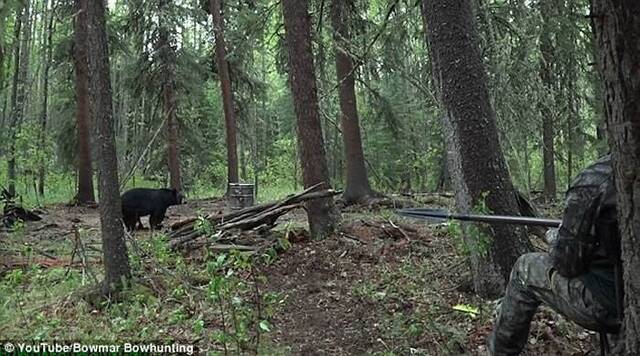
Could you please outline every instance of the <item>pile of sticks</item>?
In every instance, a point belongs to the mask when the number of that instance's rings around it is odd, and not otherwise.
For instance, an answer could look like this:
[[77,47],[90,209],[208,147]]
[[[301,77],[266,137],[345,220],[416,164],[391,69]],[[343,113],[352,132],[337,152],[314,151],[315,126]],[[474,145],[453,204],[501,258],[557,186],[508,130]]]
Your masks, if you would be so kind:
[[214,235],[215,239],[207,239],[205,229],[198,228],[200,218],[191,218],[177,223],[171,226],[172,231],[168,235],[170,249],[192,250],[206,245],[212,249],[227,250],[233,249],[251,251],[260,249],[261,246],[239,244],[243,240],[247,242],[249,237],[261,236],[274,227],[279,217],[297,208],[302,208],[304,203],[314,199],[329,198],[342,192],[329,189],[321,189],[325,185],[321,183],[308,188],[302,192],[278,201],[261,204],[225,214],[215,214],[209,215],[204,218],[214,228],[214,232],[208,231],[209,235]]
[[19,221],[25,222],[28,221],[40,221],[42,218],[34,212],[26,209],[19,205],[14,202],[14,196],[8,192],[5,188],[2,188],[0,192],[0,202],[4,202],[4,206],[2,210],[2,215],[0,215],[0,222],[4,227],[9,228],[13,227],[14,224]]

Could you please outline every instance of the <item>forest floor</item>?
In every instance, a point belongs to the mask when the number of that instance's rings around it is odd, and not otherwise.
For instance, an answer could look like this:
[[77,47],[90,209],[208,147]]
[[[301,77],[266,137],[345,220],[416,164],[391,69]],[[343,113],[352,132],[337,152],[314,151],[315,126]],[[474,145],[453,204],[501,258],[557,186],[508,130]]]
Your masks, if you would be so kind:
[[[332,237],[323,241],[310,241],[305,231],[305,211],[297,211],[281,218],[273,236],[289,241],[268,258],[255,259],[250,268],[215,265],[211,261],[223,261],[213,252],[174,253],[167,250],[164,235],[143,231],[136,233],[134,247],[130,241],[131,264],[138,282],[124,301],[96,307],[84,301],[79,291],[90,287],[100,278],[101,262],[98,209],[54,205],[44,209],[43,221],[28,224],[12,232],[0,231],[0,335],[7,340],[65,340],[120,343],[124,341],[178,340],[215,353],[277,355],[485,355],[484,343],[490,330],[495,301],[481,299],[471,292],[470,275],[454,229],[446,225],[428,225],[395,216],[391,210],[372,210],[362,207],[343,209],[341,229]],[[597,353],[596,337],[543,307],[534,320],[525,355],[584,355]],[[227,210],[224,199],[194,201],[169,209],[165,226],[189,217]],[[222,274],[227,280],[215,279]]]

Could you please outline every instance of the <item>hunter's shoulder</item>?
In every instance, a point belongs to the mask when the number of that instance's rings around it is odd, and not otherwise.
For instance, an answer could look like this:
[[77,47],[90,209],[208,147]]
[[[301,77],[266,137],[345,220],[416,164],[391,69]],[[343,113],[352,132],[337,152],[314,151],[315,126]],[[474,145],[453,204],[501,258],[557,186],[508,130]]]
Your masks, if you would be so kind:
[[602,157],[587,167],[577,175],[571,184],[571,188],[573,189],[581,187],[597,187],[612,177],[613,171],[611,155],[609,154]]

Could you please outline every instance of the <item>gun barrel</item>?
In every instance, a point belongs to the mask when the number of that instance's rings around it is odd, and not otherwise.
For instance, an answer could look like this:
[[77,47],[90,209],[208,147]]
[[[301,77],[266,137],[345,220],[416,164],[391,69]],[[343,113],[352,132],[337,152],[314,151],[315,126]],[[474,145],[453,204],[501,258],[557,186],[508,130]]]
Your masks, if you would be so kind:
[[533,226],[555,227],[559,227],[562,220],[542,218],[514,216],[492,215],[468,214],[461,214],[451,213],[444,211],[425,208],[411,208],[409,209],[402,209],[397,211],[398,215],[409,217],[423,219],[441,219],[445,220],[450,219],[464,221],[491,223],[510,224]]

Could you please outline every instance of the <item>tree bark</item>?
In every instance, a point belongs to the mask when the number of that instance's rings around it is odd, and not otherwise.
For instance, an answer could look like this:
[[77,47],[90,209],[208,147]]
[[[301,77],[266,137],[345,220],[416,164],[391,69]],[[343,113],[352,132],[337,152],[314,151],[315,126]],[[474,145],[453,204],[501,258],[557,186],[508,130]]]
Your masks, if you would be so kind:
[[[543,149],[544,196],[547,201],[555,200],[557,192],[556,184],[555,163],[554,130],[554,118],[553,111],[549,106],[556,101],[550,100],[544,100],[540,105],[543,127],[542,131]],[[553,8],[553,2],[549,0],[542,0],[540,3],[540,9],[543,21],[543,25],[541,33],[540,48],[542,59],[540,66],[540,77],[546,91],[544,98],[551,97],[554,92],[554,50],[551,38],[553,31],[550,21],[555,18]]]
[[18,8],[14,28],[14,62],[11,97],[11,118],[9,121],[9,133],[8,137],[10,144],[8,155],[7,176],[8,183],[7,190],[13,196],[15,196],[15,182],[16,178],[15,165],[15,133],[17,121],[20,114],[20,110],[18,104],[18,88],[20,84],[20,76],[21,44],[20,46],[21,31],[24,8]]
[[640,355],[640,273],[640,187],[640,111],[640,41],[640,2],[633,0],[592,0],[592,23],[599,52],[598,66],[603,82],[605,110],[610,143],[613,152],[618,205],[619,226],[622,238],[621,251],[624,285],[624,319],[623,323],[624,341],[617,353],[628,355]]
[[[308,11],[309,0],[283,0],[282,4],[289,68],[289,82],[292,93],[296,118],[296,124],[298,148],[302,168],[304,188],[309,187],[321,182],[325,182],[325,188],[329,188],[330,184],[320,117],[317,90],[310,31],[311,21]],[[335,229],[338,218],[332,198],[325,198],[306,203],[311,235],[317,239],[327,238]]]
[[[5,46],[6,44],[4,40],[4,32],[0,37],[0,91],[3,95],[2,106],[3,106],[2,115],[0,122],[0,129],[5,129],[6,119],[7,96],[5,96],[5,77],[5,56],[8,54]],[[8,15],[10,11],[10,7],[6,6],[4,8],[0,8],[0,28],[5,29],[6,27],[6,22]]]
[[181,190],[181,176],[179,144],[179,135],[177,114],[176,85],[176,54],[172,43],[173,39],[172,33],[174,29],[168,28],[168,15],[166,10],[169,5],[168,0],[163,0],[159,2],[160,22],[158,48],[163,70],[162,96],[163,100],[163,111],[166,118],[168,143],[168,163],[170,178],[170,186],[174,189]]
[[16,172],[16,142],[17,136],[21,129],[24,118],[25,109],[26,93],[28,79],[29,69],[31,29],[31,17],[30,13],[31,1],[26,0],[21,12],[21,24],[19,40],[16,44],[20,51],[16,53],[16,73],[17,77],[14,77],[15,100],[12,112],[12,117],[8,166],[8,190],[10,194],[15,195]]
[[228,183],[235,183],[239,182],[238,175],[237,135],[237,126],[235,115],[234,102],[230,76],[229,71],[229,64],[226,58],[226,48],[224,36],[224,26],[220,0],[210,0],[210,11],[212,15],[216,45],[215,50],[216,60],[222,95],[225,120],[227,153],[228,175]]
[[76,115],[78,146],[77,150],[78,156],[77,164],[78,176],[78,191],[76,197],[76,203],[82,205],[94,202],[95,200],[93,181],[93,171],[91,155],[91,132],[89,100],[88,56],[87,39],[87,2],[84,0],[75,0],[74,5],[74,34],[73,57],[75,76],[76,102]]
[[[503,215],[519,215],[516,197],[499,142],[494,112],[491,106],[487,87],[488,79],[482,63],[475,24],[470,0],[423,0],[423,14],[426,18],[427,38],[431,52],[434,79],[441,104],[445,112],[443,123],[445,128],[447,145],[452,157],[450,164],[456,192],[456,205],[459,212],[484,211],[489,210],[493,213]],[[463,238],[469,250],[475,291],[484,296],[495,296],[503,291],[514,263],[521,254],[530,250],[530,244],[523,229],[513,226],[502,225],[474,232],[468,227],[464,228]]]
[[91,112],[98,129],[97,142],[99,149],[100,211],[103,254],[105,273],[102,290],[105,295],[110,295],[126,285],[131,276],[123,228],[118,179],[118,171],[113,124],[112,93],[110,79],[110,68],[105,13],[105,0],[83,0],[87,9],[87,22],[88,26],[87,41],[88,51],[92,54],[89,58],[89,69],[91,105]]
[[339,87],[339,97],[341,113],[340,120],[342,128],[342,137],[344,146],[346,162],[346,187],[342,197],[347,204],[363,202],[373,195],[368,178],[364,158],[358,114],[355,87],[355,70],[351,50],[351,44],[352,40],[349,17],[352,13],[355,5],[353,0],[332,0],[331,17],[334,30],[333,37],[337,79]]
[[45,189],[46,167],[45,162],[46,158],[44,154],[47,136],[46,131],[48,120],[49,79],[49,74],[51,66],[53,50],[52,39],[54,28],[54,23],[55,13],[57,6],[56,0],[51,0],[51,6],[44,5],[50,12],[47,25],[46,26],[46,38],[44,56],[43,89],[43,94],[42,113],[40,125],[39,142],[41,154],[38,170],[38,194],[42,197],[44,197]]

